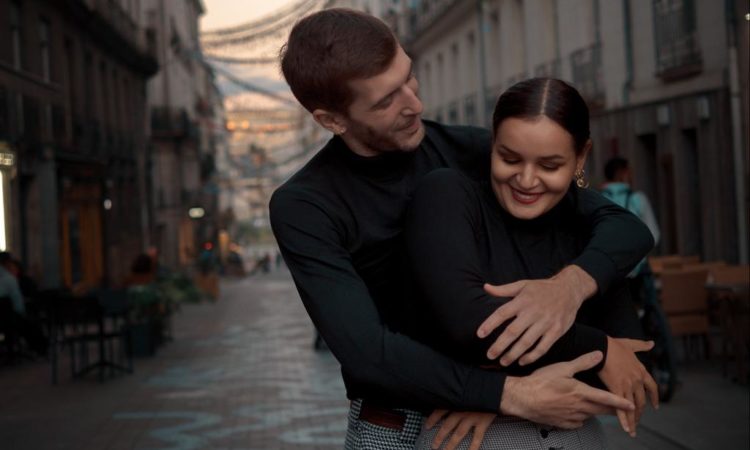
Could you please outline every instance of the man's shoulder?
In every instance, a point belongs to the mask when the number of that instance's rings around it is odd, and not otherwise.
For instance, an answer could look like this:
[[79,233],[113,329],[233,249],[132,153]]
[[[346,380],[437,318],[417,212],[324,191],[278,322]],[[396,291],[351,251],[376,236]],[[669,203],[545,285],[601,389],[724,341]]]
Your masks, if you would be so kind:
[[437,139],[457,141],[470,146],[487,144],[491,139],[491,134],[489,130],[481,127],[466,125],[449,125],[443,124],[429,120],[424,120],[427,137],[434,140]]

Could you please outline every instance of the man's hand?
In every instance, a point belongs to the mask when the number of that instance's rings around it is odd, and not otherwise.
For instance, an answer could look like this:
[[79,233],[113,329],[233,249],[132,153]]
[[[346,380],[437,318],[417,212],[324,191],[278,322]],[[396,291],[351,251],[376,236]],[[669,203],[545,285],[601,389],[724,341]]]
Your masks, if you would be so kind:
[[[482,339],[502,324],[513,319],[488,350],[487,357],[492,360],[503,354],[500,363],[506,367],[520,357],[519,365],[531,364],[545,354],[554,343],[570,328],[583,301],[595,293],[597,289],[596,283],[590,275],[577,266],[572,265],[567,267],[550,279],[538,280],[523,280],[501,286],[485,285],[485,291],[492,296],[501,297],[513,297],[513,299],[496,310],[478,327],[477,334]],[[536,343],[533,350],[524,355]],[[515,343],[506,353],[507,347]]]
[[456,448],[467,434],[473,429],[472,439],[468,450],[479,450],[485,433],[497,415],[493,413],[469,412],[454,412],[446,410],[435,410],[427,419],[425,423],[425,428],[430,429],[442,419],[444,419],[430,446],[434,449],[440,448],[446,437],[450,435],[450,439],[446,443],[444,450],[452,450]]
[[500,410],[503,414],[516,416],[539,423],[566,429],[574,429],[582,426],[583,422],[595,414],[612,414],[614,410],[623,410],[632,411],[634,407],[633,403],[612,393],[591,387],[573,378],[575,373],[592,368],[600,362],[603,356],[602,352],[596,351],[581,356],[572,361],[553,364],[534,371],[531,375],[523,377],[507,377],[501,401]]
[[607,356],[604,367],[599,372],[599,377],[611,392],[634,402],[635,410],[630,411],[618,410],[617,415],[623,429],[633,437],[636,437],[636,427],[646,403],[646,396],[650,398],[653,407],[658,409],[658,386],[650,374],[635,356],[635,352],[650,351],[653,347],[653,341],[645,341],[622,338],[608,338],[608,345]]

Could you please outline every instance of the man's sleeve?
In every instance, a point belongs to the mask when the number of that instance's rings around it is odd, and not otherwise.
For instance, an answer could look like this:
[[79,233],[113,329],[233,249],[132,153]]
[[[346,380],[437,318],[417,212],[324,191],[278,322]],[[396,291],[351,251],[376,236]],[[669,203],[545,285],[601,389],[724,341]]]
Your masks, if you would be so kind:
[[318,204],[308,199],[300,192],[281,190],[273,195],[270,206],[272,227],[285,261],[290,269],[301,298],[316,327],[345,371],[357,381],[378,387],[406,400],[427,406],[498,412],[505,378],[503,374],[461,364],[406,336],[390,331],[383,322],[365,284],[355,270],[349,255],[343,245],[343,232]]
[[[491,364],[486,358],[486,352],[505,328],[505,323],[483,339],[477,338],[476,331],[481,323],[499,307],[511,299],[489,296],[482,287],[488,279],[486,272],[481,266],[478,246],[475,237],[486,224],[481,223],[477,197],[468,179],[454,171],[443,169],[432,172],[424,178],[417,189],[407,216],[405,239],[411,269],[418,287],[431,314],[430,319],[438,333],[457,346],[460,351],[478,364]],[[600,350],[606,354],[607,346],[606,335],[595,328],[576,323],[552,346],[538,366],[569,360],[591,351]],[[492,236],[494,245],[512,245],[503,241],[504,237],[497,233]]]
[[591,230],[588,243],[581,254],[571,263],[580,267],[595,279],[599,292],[605,292],[613,281],[624,278],[647,254],[654,247],[654,240],[648,228],[637,216],[606,199],[600,194],[591,189],[576,189],[578,197],[578,214],[584,225]]

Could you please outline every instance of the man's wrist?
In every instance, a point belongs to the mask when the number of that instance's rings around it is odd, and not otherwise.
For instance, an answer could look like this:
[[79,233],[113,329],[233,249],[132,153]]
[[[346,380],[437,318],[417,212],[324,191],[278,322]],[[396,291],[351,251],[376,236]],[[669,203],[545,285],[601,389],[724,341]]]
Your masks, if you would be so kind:
[[555,276],[555,278],[564,282],[568,286],[573,289],[575,299],[579,302],[579,306],[587,299],[593,296],[597,292],[598,288],[597,284],[593,277],[579,266],[575,265],[568,265]]
[[500,414],[504,415],[521,417],[520,409],[518,403],[518,390],[521,379],[520,377],[506,376],[505,379],[501,401],[499,407]]

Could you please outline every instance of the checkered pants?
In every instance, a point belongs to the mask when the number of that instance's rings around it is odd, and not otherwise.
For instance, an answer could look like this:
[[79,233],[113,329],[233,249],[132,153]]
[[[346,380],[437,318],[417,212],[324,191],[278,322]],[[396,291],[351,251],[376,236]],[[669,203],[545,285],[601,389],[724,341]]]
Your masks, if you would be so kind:
[[424,416],[420,413],[412,410],[396,409],[406,415],[406,420],[402,430],[395,430],[359,420],[359,416],[362,400],[358,399],[351,402],[348,420],[348,426],[345,443],[345,450],[413,450],[417,438],[422,430]]
[[[606,449],[606,441],[601,425],[597,419],[593,418],[587,420],[581,428],[574,430],[564,430],[540,425],[520,418],[506,416],[502,416],[495,419],[486,432],[480,450],[487,450],[602,450]],[[416,450],[429,450],[431,443],[439,429],[439,424],[429,430],[424,430],[418,439],[414,448]],[[471,442],[471,435],[467,435],[461,442],[457,448],[459,450],[467,450]]]

